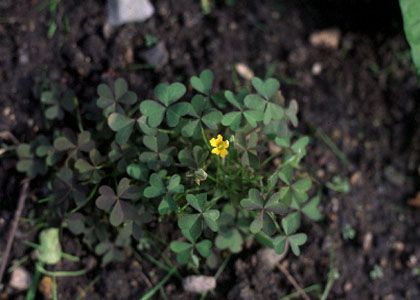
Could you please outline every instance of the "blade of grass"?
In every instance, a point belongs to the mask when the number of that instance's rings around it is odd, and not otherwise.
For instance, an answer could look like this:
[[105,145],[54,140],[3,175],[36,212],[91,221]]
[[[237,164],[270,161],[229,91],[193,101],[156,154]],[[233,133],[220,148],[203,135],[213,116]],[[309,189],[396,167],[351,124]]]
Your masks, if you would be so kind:
[[[320,294],[321,290],[321,286],[318,284],[314,284],[302,289],[304,291],[309,294],[310,293]],[[296,291],[288,295],[279,298],[279,300],[290,300],[292,299],[301,297],[300,293]]]
[[349,164],[349,162],[345,154],[341,151],[330,137],[320,128],[316,128],[314,134],[314,135],[326,144],[329,148],[345,166]]
[[148,300],[152,298],[155,294],[155,293],[159,291],[172,276],[176,271],[176,268],[172,268],[162,280],[145,294],[139,299],[142,300]]

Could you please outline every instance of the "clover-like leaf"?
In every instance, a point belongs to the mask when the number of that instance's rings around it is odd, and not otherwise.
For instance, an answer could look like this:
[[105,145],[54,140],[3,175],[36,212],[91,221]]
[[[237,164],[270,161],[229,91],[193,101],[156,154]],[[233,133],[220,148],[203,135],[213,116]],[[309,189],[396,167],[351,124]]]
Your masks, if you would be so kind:
[[54,148],[59,152],[67,152],[68,157],[77,157],[80,152],[84,152],[87,153],[92,150],[96,146],[93,140],[90,132],[85,130],[79,133],[76,138],[74,132],[67,130],[69,131],[63,131],[63,135],[59,137],[54,140]]
[[41,101],[46,107],[44,113],[46,118],[50,120],[62,120],[64,116],[65,111],[69,112],[73,112],[76,105],[75,96],[73,92],[69,90],[65,91],[63,87],[56,85],[52,86],[51,90],[45,91],[41,95]]
[[55,202],[61,204],[61,208],[65,208],[69,206],[69,202],[72,198],[74,200],[77,206],[83,206],[88,198],[86,197],[87,191],[85,187],[78,183],[76,179],[73,171],[67,168],[63,168],[56,173],[56,177],[53,182],[53,195],[55,199]]
[[241,154],[241,161],[243,165],[248,166],[255,168],[258,168],[259,164],[259,160],[257,152],[258,140],[259,140],[258,135],[255,131],[250,134],[245,134],[241,132],[237,132],[235,136],[235,147]]
[[142,163],[138,162],[140,163],[132,163],[127,166],[126,169],[127,174],[131,177],[138,180],[143,181],[147,181],[149,174],[149,170],[146,165],[147,164]]
[[221,120],[223,116],[221,112],[211,107],[210,101],[201,95],[195,95],[191,102],[191,108],[189,114],[194,118],[192,119],[186,120],[186,125],[184,125],[181,131],[183,136],[190,137],[194,136],[199,138],[201,135],[201,130],[205,127],[213,130],[217,130],[217,127]]
[[301,223],[299,212],[294,212],[289,214],[281,220],[282,227],[286,235],[291,235],[289,234],[295,233],[300,226],[300,221]]
[[276,222],[272,215],[273,214],[279,214],[284,212],[287,209],[288,205],[285,201],[284,203],[280,193],[273,194],[265,201],[259,190],[254,189],[250,189],[248,194],[248,198],[243,199],[240,203],[245,209],[258,212],[257,214],[251,223],[249,228],[252,234],[258,233],[262,230],[269,236],[275,232],[277,227]]
[[243,240],[242,236],[238,228],[240,228],[237,223],[236,216],[236,211],[232,204],[226,204],[223,209],[218,220],[219,230],[215,242],[216,247],[221,250],[228,249],[233,253],[237,253],[242,250]]
[[85,181],[89,180],[93,183],[99,183],[105,175],[104,171],[100,169],[102,168],[102,164],[105,160],[105,158],[101,156],[101,155],[97,149],[92,149],[89,153],[89,161],[84,158],[80,158],[76,161],[74,166],[78,171],[81,175],[80,179]]
[[148,125],[152,127],[158,127],[162,123],[165,114],[168,126],[173,127],[177,126],[181,118],[190,112],[190,104],[186,102],[181,102],[175,103],[186,93],[186,89],[184,85],[180,83],[174,83],[170,84],[162,83],[155,87],[155,95],[158,99],[159,102],[148,100],[141,102],[140,106],[140,110],[147,118]]
[[114,112],[109,115],[107,120],[109,126],[112,130],[116,132],[116,134],[115,139],[118,144],[126,144],[129,139],[132,133],[135,122],[135,120],[128,117],[121,113],[118,113]]
[[99,97],[97,101],[97,106],[103,110],[105,116],[108,117],[112,112],[123,114],[124,110],[122,106],[125,105],[129,106],[135,104],[137,101],[137,95],[133,92],[128,90],[128,86],[126,80],[119,78],[114,82],[113,91],[111,87],[105,84],[100,84],[97,89],[97,92]]
[[113,226],[118,226],[125,221],[132,220],[136,217],[136,211],[132,205],[126,200],[137,200],[140,196],[140,192],[139,188],[130,184],[129,179],[125,178],[120,180],[117,189],[117,194],[111,187],[103,185],[99,189],[100,196],[96,200],[96,206],[99,208],[108,212],[110,211],[110,221]]
[[16,150],[19,160],[16,165],[17,171],[24,173],[28,176],[32,178],[38,175],[44,175],[47,171],[46,165],[44,164],[42,160],[37,158],[34,152],[32,145],[23,143],[19,144]]
[[298,125],[297,112],[298,114],[298,104],[296,100],[292,100],[289,104],[289,106],[284,112],[289,121],[291,122],[294,127],[297,127]]
[[230,112],[224,115],[221,122],[225,126],[230,127],[233,131],[237,131],[244,123],[249,125],[253,128],[257,127],[257,123],[263,120],[264,114],[262,111],[257,110],[253,108],[248,110],[244,105],[244,100],[245,94],[239,94],[235,96],[231,91],[226,91],[225,96],[228,102],[238,109],[239,111]]
[[209,151],[197,145],[192,148],[186,148],[179,151],[178,155],[178,159],[182,165],[186,166],[192,169],[196,170],[202,167],[207,158],[209,154]]
[[211,209],[207,200],[207,196],[206,192],[201,194],[194,194],[196,195],[188,194],[187,197],[187,201],[190,206],[199,213],[188,213],[181,216],[178,221],[178,225],[185,237],[194,242],[201,234],[203,230],[205,225],[213,231],[218,231],[218,226],[217,221],[220,215],[219,211],[215,209]]
[[260,95],[267,99],[269,99],[273,97],[279,89],[280,85],[278,81],[276,79],[270,78],[264,81],[259,78],[255,77],[253,78],[252,78],[251,82],[253,86],[257,91]]
[[208,257],[211,253],[212,242],[209,240],[203,240],[201,241],[195,245],[196,248],[199,253],[202,257]]
[[147,135],[143,137],[143,144],[151,151],[145,151],[140,154],[140,161],[147,164],[150,169],[157,170],[163,167],[168,167],[173,161],[172,157],[172,153],[175,147],[169,147],[167,146],[169,139],[167,135],[159,132],[156,136],[149,136]]
[[210,94],[213,82],[214,76],[212,71],[207,69],[203,71],[202,71],[198,77],[197,76],[193,76],[190,80],[190,82],[193,88],[199,92],[203,94],[208,95]]

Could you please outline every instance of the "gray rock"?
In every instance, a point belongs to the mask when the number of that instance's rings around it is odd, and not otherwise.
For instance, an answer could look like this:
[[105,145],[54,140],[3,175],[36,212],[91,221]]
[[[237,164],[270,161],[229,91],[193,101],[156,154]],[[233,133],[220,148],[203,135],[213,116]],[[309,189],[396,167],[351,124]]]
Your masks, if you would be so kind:
[[142,22],[146,20],[151,17],[154,13],[154,8],[149,0],[108,0],[108,23],[115,26],[131,22]]
[[140,53],[140,55],[147,63],[148,64],[158,69],[162,67],[168,62],[169,58],[169,54],[167,50],[164,42],[159,42],[157,45]]
[[214,289],[216,286],[216,280],[215,278],[211,276],[197,275],[187,276],[183,281],[183,287],[185,291],[193,293],[204,293]]

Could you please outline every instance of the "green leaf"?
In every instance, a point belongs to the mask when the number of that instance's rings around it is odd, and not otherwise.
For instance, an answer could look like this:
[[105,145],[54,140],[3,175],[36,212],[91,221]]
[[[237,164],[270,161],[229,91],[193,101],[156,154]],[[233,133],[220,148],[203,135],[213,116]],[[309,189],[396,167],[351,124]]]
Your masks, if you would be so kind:
[[204,114],[202,118],[202,122],[209,128],[213,130],[217,130],[217,126],[221,121],[223,117],[222,113],[220,111],[214,110],[212,110],[208,113]]
[[239,127],[240,126],[242,113],[240,112],[230,112],[226,114],[225,114],[222,119],[222,124],[225,126],[229,126],[232,130],[236,131]]
[[52,105],[56,103],[55,98],[54,100],[54,95],[52,91],[46,91],[41,94],[41,101],[42,103]]
[[59,137],[54,140],[54,148],[59,151],[66,151],[72,149],[76,147],[77,146],[68,139],[69,138],[62,136],[64,137]]
[[304,136],[300,138],[291,146],[291,148],[295,153],[306,153],[306,147],[309,143],[309,138],[308,136]]
[[197,240],[197,238],[201,235],[202,231],[202,219],[200,214],[185,214],[178,219],[178,225],[184,235],[189,239],[193,241]]
[[184,187],[181,183],[181,178],[178,174],[174,174],[170,179],[167,187],[168,193],[181,193],[184,191]]
[[294,190],[301,193],[305,193],[311,188],[312,184],[312,183],[311,179],[307,177],[299,180],[295,183],[292,186]]
[[228,102],[239,110],[242,110],[242,108],[238,100],[235,96],[231,91],[226,91],[224,95],[225,95],[225,97]]
[[276,214],[284,213],[288,208],[288,206],[286,202],[281,201],[281,195],[278,191],[278,193],[274,193],[269,199],[264,206],[264,207],[267,211],[272,212]]
[[280,254],[284,253],[287,241],[287,236],[278,236],[278,237],[274,239],[273,243],[275,252],[280,255]]
[[292,100],[290,103],[288,108],[284,112],[287,117],[292,124],[293,126],[297,127],[298,123],[297,115],[298,111],[298,104],[296,100]]
[[116,98],[119,98],[123,96],[128,90],[128,86],[126,80],[122,78],[118,78],[114,83],[114,89]]
[[207,95],[211,93],[210,92],[212,87],[214,76],[212,71],[207,69],[202,72],[199,76],[200,77],[194,76],[190,79],[190,82],[193,88],[199,92]]
[[111,113],[108,118],[108,124],[110,128],[114,131],[119,131],[124,128],[134,124],[135,121],[132,119],[122,114],[118,113]]
[[91,171],[95,170],[95,167],[93,166],[85,160],[83,159],[78,159],[75,164],[75,168],[81,173],[91,172]]
[[210,256],[211,252],[212,242],[209,240],[203,240],[201,241],[195,245],[196,248],[200,255],[205,258],[209,256]]
[[110,223],[114,226],[118,226],[123,222],[128,220],[132,220],[135,214],[134,215],[135,208],[125,201],[121,200],[117,201],[111,212],[110,217]]
[[190,109],[190,104],[186,102],[180,102],[169,107],[166,112],[166,119],[168,126],[172,127],[176,127],[178,124],[182,116],[184,116],[189,113]]
[[205,208],[205,204],[207,200],[207,194],[205,193],[196,195],[188,194],[186,197],[187,201],[191,207],[192,206],[195,209],[200,212],[203,212]]
[[263,217],[264,219],[263,213],[259,213],[257,217],[254,219],[250,225],[250,229],[251,233],[256,234],[260,232],[263,228]]
[[218,226],[217,221],[220,215],[220,213],[218,210],[212,209],[204,212],[203,215],[205,221],[207,225],[211,230],[215,232],[218,231]]
[[146,166],[145,164],[139,163],[131,163],[126,167],[126,171],[129,176],[135,179],[143,181],[146,181],[149,175],[149,170]]
[[322,215],[320,212],[318,207],[320,202],[320,197],[318,196],[316,196],[307,203],[302,209],[302,213],[304,214],[310,219],[314,221],[318,221],[322,219]]
[[297,256],[301,255],[300,254],[300,246],[301,246],[306,243],[307,239],[307,235],[303,233],[299,233],[288,237],[288,241],[290,242],[291,249],[293,253]]
[[254,77],[251,81],[252,84],[258,93],[265,98],[269,99],[276,94],[275,93],[279,90],[280,85],[278,81],[276,79],[270,78],[264,81],[256,77]]
[[235,227],[231,229],[221,232],[220,231],[215,240],[215,244],[217,248],[221,250],[228,249],[233,253],[239,253],[242,249],[243,239],[240,233]]
[[188,120],[186,125],[182,128],[182,135],[186,137],[192,137],[199,129],[200,120],[196,119],[198,120]]
[[117,197],[114,192],[113,189],[108,186],[101,186],[99,189],[100,196],[96,199],[96,206],[101,209],[107,211],[109,211],[114,203],[117,201]]
[[250,189],[248,194],[248,198],[243,199],[240,203],[243,208],[250,210],[258,210],[263,208],[264,206],[264,204],[261,198],[260,193],[258,190],[254,189]]
[[173,83],[169,85],[165,83],[162,83],[155,87],[155,94],[158,99],[166,106],[168,106],[173,103],[180,99],[186,92],[186,89],[184,85],[180,83]]
[[262,111],[264,111],[266,105],[266,101],[256,94],[249,94],[251,95],[247,95],[244,99],[244,102],[247,107],[253,110]]
[[185,242],[178,241],[174,241],[170,243],[170,248],[173,252],[178,253],[187,251],[192,249],[193,247],[193,245],[189,243]]
[[40,262],[47,264],[54,265],[58,263],[61,259],[62,255],[62,250],[59,239],[59,228],[49,228],[41,231],[39,238],[39,242],[40,246],[37,249],[37,257]]
[[51,106],[45,110],[45,117],[50,120],[58,119],[62,119],[63,118],[63,114],[61,109],[60,109],[59,105],[55,105]]
[[248,110],[243,113],[244,116],[249,125],[251,125],[251,127],[256,128],[258,124],[257,123],[257,122],[262,121],[264,114],[260,111],[252,110]]
[[345,178],[338,176],[334,176],[331,181],[326,184],[327,187],[332,190],[337,192],[344,193],[348,193],[350,190],[350,184],[347,178]]
[[287,215],[287,216],[282,219],[281,224],[282,222],[282,227],[286,235],[289,235],[297,231],[297,230],[300,226],[300,213],[298,212],[294,212]]
[[67,218],[67,224],[69,229],[73,234],[78,235],[86,231],[85,223],[85,219],[84,216],[80,213],[71,213]]
[[143,137],[143,143],[146,147],[155,152],[157,152],[159,151],[159,147],[158,138],[157,136],[149,136],[147,135]]
[[282,107],[274,103],[272,103],[268,102],[265,111],[263,121],[265,125],[268,125],[271,121],[272,120],[282,120],[284,117],[284,111]]
[[158,209],[160,215],[163,215],[168,214],[172,212],[175,212],[177,208],[177,206],[175,202],[172,198],[171,196],[165,196],[160,203]]
[[162,178],[156,173],[155,173],[151,175],[149,180],[150,186],[147,187],[144,191],[144,196],[147,198],[154,198],[163,195],[165,192],[165,187],[163,183]]
[[417,70],[417,74],[420,75],[420,2],[416,0],[400,0],[400,5],[404,23],[404,30],[409,44],[411,48],[411,55],[415,66]]
[[147,117],[147,123],[152,127],[157,127],[162,123],[166,109],[162,105],[155,101],[151,100],[145,100],[140,103],[140,109],[141,113]]

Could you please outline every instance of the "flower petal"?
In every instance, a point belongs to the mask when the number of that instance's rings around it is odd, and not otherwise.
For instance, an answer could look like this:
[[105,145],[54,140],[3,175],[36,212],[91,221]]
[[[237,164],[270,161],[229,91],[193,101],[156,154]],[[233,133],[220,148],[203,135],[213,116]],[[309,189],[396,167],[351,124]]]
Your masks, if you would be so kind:
[[224,147],[225,149],[229,148],[229,141],[227,140],[222,143],[224,143]]
[[210,139],[210,145],[213,147],[217,147],[218,143],[216,139],[215,138],[211,138],[213,139]]
[[218,155],[220,154],[220,150],[217,148],[213,148],[211,152],[212,153]]
[[224,158],[228,155],[228,151],[225,149],[223,149],[219,151],[219,153],[220,157]]

